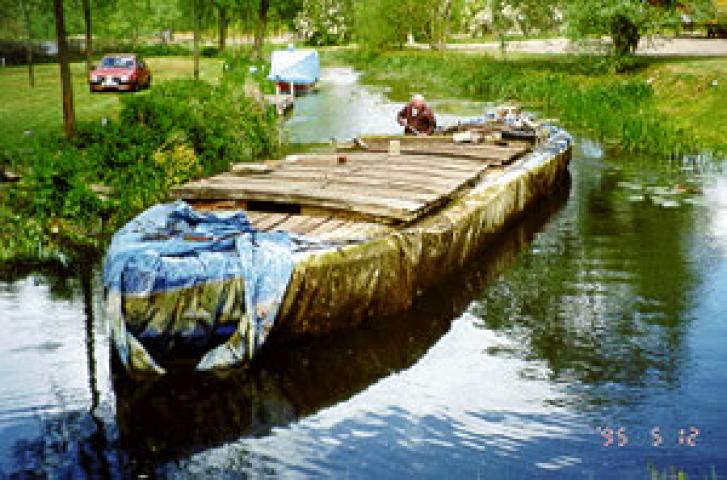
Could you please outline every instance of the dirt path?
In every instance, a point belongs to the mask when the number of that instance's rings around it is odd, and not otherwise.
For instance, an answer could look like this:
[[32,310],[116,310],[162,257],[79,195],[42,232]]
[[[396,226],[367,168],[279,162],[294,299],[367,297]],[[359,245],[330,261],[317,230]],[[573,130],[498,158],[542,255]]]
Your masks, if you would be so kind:
[[[658,56],[727,56],[727,39],[660,38],[642,39],[637,50],[637,55]],[[507,50],[511,52],[554,54],[573,53],[579,49],[567,39],[556,38],[554,39],[512,41],[507,43]],[[449,44],[447,48],[452,50],[471,51],[497,51],[500,47],[499,42],[488,42],[486,43],[475,43]],[[417,46],[421,48],[429,48],[422,45]]]

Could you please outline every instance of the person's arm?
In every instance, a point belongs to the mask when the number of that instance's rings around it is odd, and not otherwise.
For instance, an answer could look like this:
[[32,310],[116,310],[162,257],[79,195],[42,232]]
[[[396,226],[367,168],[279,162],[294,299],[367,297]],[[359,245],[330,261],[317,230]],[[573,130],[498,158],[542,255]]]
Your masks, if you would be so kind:
[[407,117],[407,106],[405,106],[398,112],[397,117],[397,122],[402,126],[407,126],[408,122]]

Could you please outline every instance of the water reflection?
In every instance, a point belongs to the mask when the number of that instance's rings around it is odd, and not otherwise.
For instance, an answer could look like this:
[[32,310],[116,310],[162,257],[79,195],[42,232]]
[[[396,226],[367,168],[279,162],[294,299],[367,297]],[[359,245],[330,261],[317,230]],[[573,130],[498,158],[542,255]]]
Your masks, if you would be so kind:
[[43,273],[22,277],[28,273],[17,266],[4,269],[0,293],[0,309],[4,314],[4,334],[0,339],[0,351],[4,360],[0,368],[3,381],[0,387],[0,476],[68,478],[114,478],[120,470],[109,449],[113,436],[109,429],[109,383],[103,379],[108,377],[107,341],[104,324],[95,315],[99,282],[87,264],[75,268],[42,268]]
[[268,435],[275,426],[285,425],[327,407],[344,401],[383,377],[408,368],[415,363],[449,330],[452,320],[463,312],[476,293],[514,261],[518,253],[527,247],[533,236],[564,203],[568,193],[567,184],[555,196],[539,204],[520,222],[509,231],[498,237],[469,268],[437,290],[428,293],[404,316],[376,320],[359,329],[339,332],[332,336],[294,345],[269,343],[251,369],[234,371],[222,377],[210,375],[169,376],[152,383],[141,384],[128,380],[122,373],[116,376],[117,419],[123,444],[137,461],[151,469],[161,460],[176,458],[242,437]]
[[[643,391],[638,387],[677,387],[687,362],[683,339],[688,330],[694,293],[698,281],[689,259],[694,216],[687,210],[662,211],[657,207],[624,202],[615,193],[619,175],[600,175],[603,171],[597,160],[582,159],[570,208],[590,214],[563,216],[518,264],[484,293],[474,310],[487,328],[512,332],[523,340],[528,356],[546,359],[553,378],[559,381],[590,386],[578,400],[600,405],[606,402],[637,402]],[[593,389],[593,384],[629,386],[628,395],[613,395],[607,390]]]

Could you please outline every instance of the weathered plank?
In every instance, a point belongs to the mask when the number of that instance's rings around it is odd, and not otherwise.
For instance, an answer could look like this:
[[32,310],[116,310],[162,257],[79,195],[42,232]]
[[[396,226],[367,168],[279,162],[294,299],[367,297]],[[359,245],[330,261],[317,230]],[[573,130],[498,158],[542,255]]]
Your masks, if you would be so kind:
[[[266,231],[271,230],[287,220],[291,216],[287,214],[277,213],[270,213],[266,212],[263,213],[264,217],[256,221],[254,219],[252,222],[254,227],[260,230]],[[248,215],[252,214],[252,212],[248,212]]]
[[[500,160],[505,160],[514,157],[520,156],[528,151],[530,147],[528,145],[520,143],[504,146],[500,146],[485,144],[452,144],[414,145],[402,145],[400,148],[401,153],[410,156],[415,155],[428,157],[431,156],[446,156],[451,163],[453,159]],[[373,147],[368,150],[376,152],[385,152],[388,150],[388,144]]]
[[[528,150],[524,143],[501,149],[490,145],[463,145],[420,139],[416,142],[404,141],[415,153],[390,156],[385,152],[350,152],[343,154],[313,154],[297,155],[276,163],[265,163],[265,169],[254,169],[253,174],[239,175],[250,170],[240,169],[174,188],[173,196],[205,204],[228,204],[296,214],[278,221],[293,231],[316,229],[319,224],[328,224],[327,216],[347,217],[361,221],[392,223],[408,222],[443,204],[479,178],[488,167],[506,163]],[[257,222],[269,228],[270,217],[260,217]],[[429,149],[426,155],[417,153],[425,147]]]
[[426,204],[396,199],[378,198],[354,194],[341,195],[335,192],[319,189],[315,189],[308,192],[282,193],[278,190],[273,188],[266,188],[244,189],[216,184],[188,188],[183,186],[174,189],[173,194],[179,198],[192,200],[233,199],[251,201],[258,201],[288,204],[309,205],[338,212],[349,212],[383,220],[389,219],[402,222],[409,221],[416,217],[416,212],[423,208]]
[[458,170],[469,170],[473,168],[479,168],[481,165],[479,160],[475,158],[456,158],[440,154],[427,156],[414,154],[389,155],[385,153],[368,152],[360,153],[344,153],[345,163],[339,164],[338,155],[296,155],[283,162],[281,165],[286,166],[290,164],[324,166],[330,168],[336,166],[346,167],[367,166],[373,165],[385,168],[390,165],[402,165],[417,166],[423,168]]
[[355,193],[382,198],[398,199],[424,203],[436,200],[440,193],[407,190],[371,183],[367,185],[358,184],[354,182],[346,182],[339,178],[307,181],[301,180],[285,180],[272,176],[268,178],[241,179],[237,177],[225,177],[221,176],[208,178],[200,189],[213,185],[221,185],[231,188],[237,187],[246,190],[257,190],[262,189],[275,191],[283,195],[296,195],[302,192],[323,191],[330,193]]

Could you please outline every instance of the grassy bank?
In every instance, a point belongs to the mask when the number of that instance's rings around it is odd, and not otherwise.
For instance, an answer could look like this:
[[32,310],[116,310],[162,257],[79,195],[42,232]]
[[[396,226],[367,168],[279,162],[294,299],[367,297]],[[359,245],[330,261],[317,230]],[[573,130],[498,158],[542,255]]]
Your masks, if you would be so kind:
[[[0,136],[0,151],[21,145],[27,141],[25,131],[37,136],[50,132],[60,133],[62,129],[61,94],[59,80],[58,64],[43,64],[35,67],[36,86],[32,89],[28,84],[27,67],[9,67],[0,69],[0,124],[2,132]],[[71,67],[77,121],[98,121],[103,117],[116,118],[121,108],[121,99],[130,95],[125,93],[90,93],[86,80],[84,63],[73,63]],[[153,57],[147,59],[155,83],[173,78],[192,78],[193,66],[191,57]],[[200,63],[200,78],[217,84],[222,75],[222,60],[203,58]]]
[[628,73],[615,74],[608,63],[597,57],[522,55],[502,60],[483,54],[417,51],[401,51],[370,55],[353,50],[337,50],[325,53],[324,60],[331,63],[346,62],[364,71],[364,82],[391,86],[391,96],[401,101],[413,92],[421,92],[430,97],[445,98],[462,97],[497,102],[516,101],[550,116],[558,117],[566,127],[586,134],[628,151],[667,156],[710,150],[723,154],[727,149],[723,135],[727,122],[727,88],[721,81],[727,72],[727,58],[673,60],[637,59]]
[[[214,76],[215,84],[203,80],[177,79],[164,81],[164,75],[173,75],[171,69],[155,71],[154,88],[142,94],[101,95],[100,102],[111,102],[103,111],[91,109],[78,124],[76,137],[70,141],[60,137],[59,128],[52,120],[39,121],[37,131],[18,142],[5,144],[0,161],[11,163],[23,178],[18,184],[0,184],[0,261],[64,261],[101,249],[112,232],[146,207],[167,199],[169,190],[175,184],[228,169],[231,163],[276,155],[279,150],[278,120],[273,110],[247,97],[245,85],[249,64],[242,60],[223,77]],[[18,122],[34,118],[27,106],[16,105]],[[221,71],[216,65],[208,63],[209,71]],[[94,115],[109,117],[103,125]],[[179,65],[180,58],[162,59]],[[4,122],[12,123],[12,115],[8,114]]]

